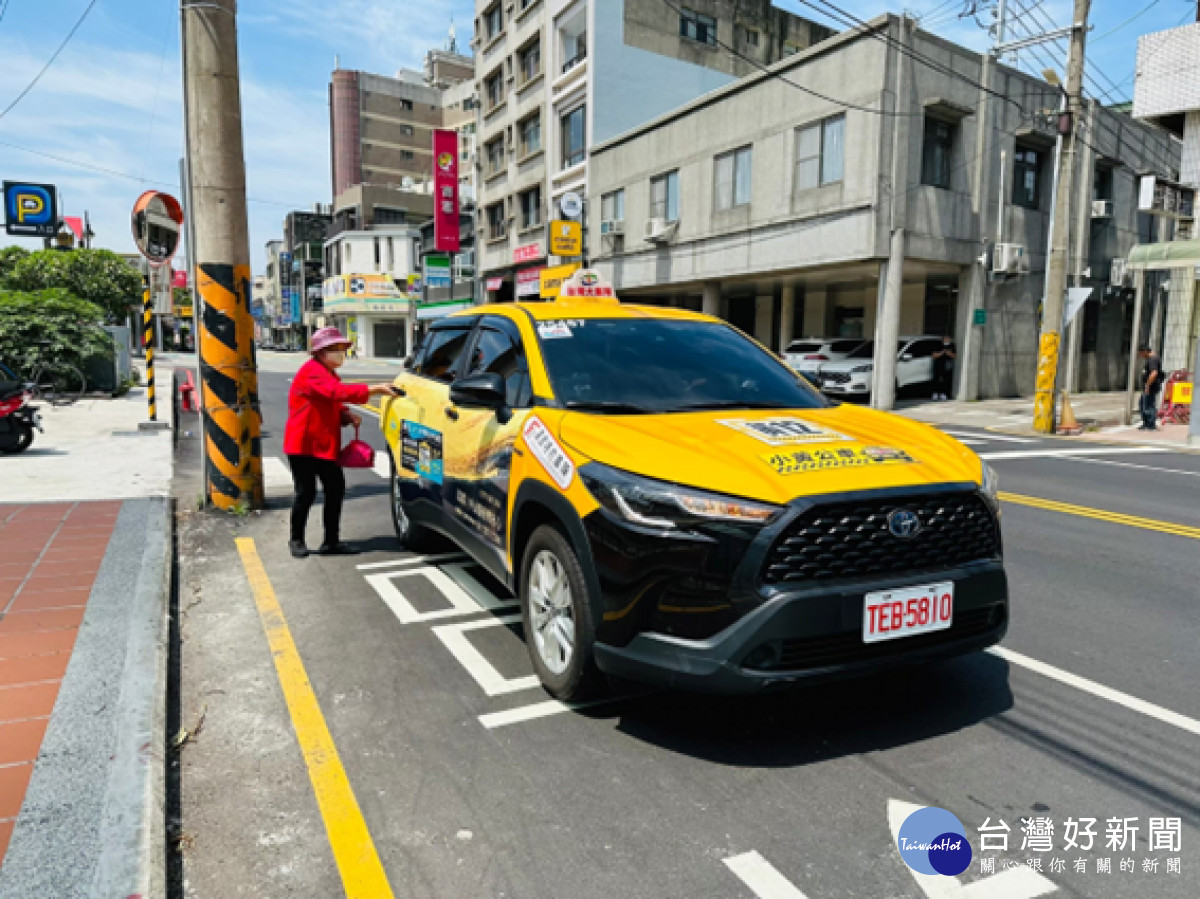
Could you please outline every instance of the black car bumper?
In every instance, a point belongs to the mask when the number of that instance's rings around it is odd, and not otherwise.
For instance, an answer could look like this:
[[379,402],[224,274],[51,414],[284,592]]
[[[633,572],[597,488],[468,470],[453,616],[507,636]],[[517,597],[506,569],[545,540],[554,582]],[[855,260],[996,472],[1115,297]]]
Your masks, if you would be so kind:
[[[929,661],[975,651],[999,642],[1006,632],[1008,620],[1007,579],[1000,560],[976,563],[920,576],[888,577],[854,583],[783,590],[711,638],[695,640],[643,630],[624,646],[596,643],[596,664],[607,674],[666,687],[725,693],[747,693],[817,681],[864,675],[891,667]],[[864,598],[867,592],[940,582],[953,580],[955,587],[953,624],[947,630],[871,643],[862,641]]]

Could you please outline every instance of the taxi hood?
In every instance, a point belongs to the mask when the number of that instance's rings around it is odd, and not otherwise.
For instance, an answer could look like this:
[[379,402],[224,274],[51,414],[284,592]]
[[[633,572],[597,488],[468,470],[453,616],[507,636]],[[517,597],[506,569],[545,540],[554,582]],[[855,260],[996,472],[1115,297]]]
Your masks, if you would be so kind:
[[948,482],[981,482],[981,461],[973,452],[954,439],[929,426],[893,415],[850,405],[808,410],[728,410],[646,415],[604,415],[570,411],[561,418],[560,437],[571,449],[595,461],[650,478],[780,505],[800,496],[888,488],[916,487]]

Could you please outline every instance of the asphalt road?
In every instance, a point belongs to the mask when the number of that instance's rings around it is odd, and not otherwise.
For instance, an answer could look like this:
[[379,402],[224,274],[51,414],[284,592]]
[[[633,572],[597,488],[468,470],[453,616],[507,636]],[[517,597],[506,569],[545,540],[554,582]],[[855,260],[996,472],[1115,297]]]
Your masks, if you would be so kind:
[[[279,632],[266,629],[233,537],[251,538],[391,892],[400,897],[828,899],[832,897],[1189,897],[1200,894],[1200,536],[1154,530],[1154,522],[1200,527],[1200,456],[1099,447],[1087,456],[1050,455],[1082,444],[952,429],[990,460],[1001,474],[1013,620],[1001,654],[982,653],[915,671],[770,696],[730,699],[663,692],[620,698],[573,710],[549,701],[531,676],[512,600],[463,557],[421,563],[398,551],[391,533],[385,477],[352,471],[343,534],[366,551],[354,558],[291,560],[286,547],[287,497],[244,522],[190,515],[180,527],[184,726],[201,731],[181,752],[184,867],[189,897],[389,895],[370,878],[370,852],[341,855],[354,813],[314,798],[329,782],[330,757],[307,751],[303,698],[276,673]],[[957,884],[919,880],[902,862],[889,821],[910,810],[904,803],[944,807],[963,822],[976,856]],[[265,358],[260,384],[267,422],[264,455],[279,461],[288,375],[301,356]],[[1022,817],[1052,821],[1052,851],[1023,850]],[[1093,848],[1064,849],[1066,819],[1097,818]],[[1150,847],[1151,818],[1180,818],[1179,850]],[[1136,819],[1136,844],[1121,851],[1105,846],[1109,818]],[[980,825],[1006,823],[1009,851],[980,852]],[[1119,521],[1029,504],[1028,497],[1131,517]],[[384,377],[388,370],[360,365],[349,376]],[[362,436],[383,449],[377,429],[368,418]],[[309,543],[319,540],[319,515],[313,515]],[[983,872],[979,859],[995,859],[995,874]]]

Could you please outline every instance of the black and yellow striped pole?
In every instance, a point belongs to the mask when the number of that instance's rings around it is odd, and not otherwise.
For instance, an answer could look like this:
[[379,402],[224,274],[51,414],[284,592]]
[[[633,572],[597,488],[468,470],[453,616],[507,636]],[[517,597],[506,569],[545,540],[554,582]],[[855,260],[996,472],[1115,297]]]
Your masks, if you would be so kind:
[[150,275],[145,275],[143,286],[143,336],[145,356],[148,411],[149,422],[157,422],[154,364],[154,335],[152,281]]

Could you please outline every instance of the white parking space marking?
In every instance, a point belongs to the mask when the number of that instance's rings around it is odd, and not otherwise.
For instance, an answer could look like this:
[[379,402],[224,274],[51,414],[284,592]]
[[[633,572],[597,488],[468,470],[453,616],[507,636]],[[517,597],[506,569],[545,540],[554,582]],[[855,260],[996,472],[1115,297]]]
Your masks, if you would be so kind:
[[514,614],[457,624],[434,627],[433,632],[481,687],[488,696],[497,696],[540,687],[540,680],[535,674],[517,678],[505,678],[470,642],[466,635],[472,631],[504,625],[521,621],[521,614]]
[[262,462],[264,485],[264,492],[266,496],[282,496],[293,492],[293,483],[290,469],[281,458],[273,456],[264,456]]
[[[1055,883],[1030,868],[1010,869],[988,876],[968,885],[963,885],[957,877],[938,874],[925,874],[914,870],[904,865],[928,899],[1032,899],[1058,891]],[[900,829],[907,817],[924,806],[894,799],[888,799],[887,814],[893,847],[899,857],[898,841]]]
[[1167,448],[1153,447],[1096,447],[1094,448],[1078,448],[1051,450],[1024,450],[981,453],[980,458],[987,460],[1005,460],[1031,458],[1067,458],[1079,456],[1122,455],[1169,452]]
[[419,555],[372,563],[360,564],[355,567],[359,570],[373,570],[393,567],[419,565],[452,560],[457,561],[466,559],[466,553],[457,552],[433,555]]
[[786,879],[781,873],[756,851],[751,851],[739,855],[724,859],[724,864],[760,899],[807,899],[806,895]]
[[620,701],[630,697],[624,696],[614,696],[601,699],[590,700],[582,702],[567,702],[551,699],[499,712],[489,713],[478,716],[478,720],[486,729],[493,729],[573,711]]
[[993,646],[987,651],[1009,662],[1097,697],[1114,703],[1200,737],[1200,720],[1189,717],[1032,658],[1002,646]]
[[373,472],[381,478],[387,479],[391,479],[391,465],[389,455],[386,451],[376,452]]
[[1019,444],[1026,444],[1035,442],[1034,438],[1024,438],[1008,436],[1002,436],[990,433],[982,433],[943,429],[943,433],[958,438],[970,438],[982,441],[988,441],[1005,442]]
[[[471,578],[478,590],[468,590],[438,566],[422,565],[399,571],[367,575],[365,579],[380,596],[403,624],[407,624],[475,614],[483,610],[492,610],[514,605],[514,601],[501,601]],[[424,577],[450,602],[450,607],[427,612],[418,611],[394,582],[404,578]]]

